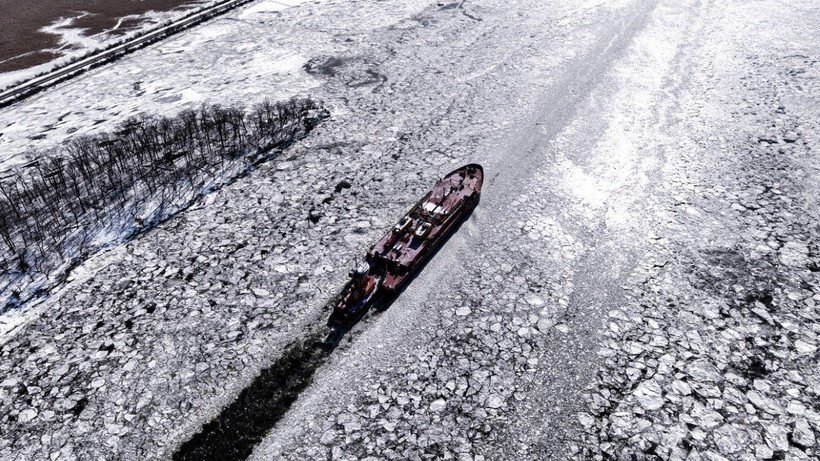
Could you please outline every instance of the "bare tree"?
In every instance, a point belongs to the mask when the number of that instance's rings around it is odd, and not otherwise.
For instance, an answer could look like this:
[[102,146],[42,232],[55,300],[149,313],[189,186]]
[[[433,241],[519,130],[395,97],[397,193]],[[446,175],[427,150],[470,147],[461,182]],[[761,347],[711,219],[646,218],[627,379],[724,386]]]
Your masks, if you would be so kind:
[[[266,153],[306,134],[324,114],[317,110],[321,107],[310,99],[294,99],[280,103],[272,103],[267,99],[246,110],[241,106],[202,105],[196,110],[184,110],[173,117],[141,116],[129,118],[110,132],[78,137],[57,151],[29,153],[29,158],[38,159],[0,178],[0,258],[8,270],[0,272],[0,287],[12,286],[9,279],[34,272],[48,274],[58,268],[66,259],[80,257],[93,250],[94,234],[127,223],[122,232],[134,232],[159,221],[188,204],[200,194],[202,185],[214,178],[244,169]],[[0,302],[11,299],[11,294],[0,291]]]

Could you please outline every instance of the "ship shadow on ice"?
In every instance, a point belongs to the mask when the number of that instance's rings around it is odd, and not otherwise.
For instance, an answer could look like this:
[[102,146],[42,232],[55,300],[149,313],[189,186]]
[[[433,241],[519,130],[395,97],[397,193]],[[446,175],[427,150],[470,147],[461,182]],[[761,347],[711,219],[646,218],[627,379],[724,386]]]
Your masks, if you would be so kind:
[[[366,311],[357,322],[339,331],[337,337],[330,341],[322,331],[313,332],[287,346],[281,357],[260,372],[258,376],[220,414],[203,426],[199,432],[180,446],[173,456],[173,461],[225,461],[246,460],[252,453],[254,448],[285,415],[299,396],[312,382],[315,374],[345,337],[352,341],[360,331],[351,331],[368,316]],[[394,292],[381,297],[373,306],[372,311],[377,315],[387,310],[402,295],[412,281]],[[411,279],[415,279],[446,244],[434,249],[428,259],[411,274]],[[446,238],[450,238],[472,217],[472,213],[464,216],[453,226]],[[332,308],[333,299],[327,305]]]
[[327,360],[343,339],[372,309],[379,312],[388,309],[472,215],[479,202],[483,171],[481,165],[469,164],[444,177],[368,252],[367,262],[350,270],[351,279],[336,297],[328,303],[332,313],[327,323],[330,333],[322,340],[323,334],[319,328],[286,346],[282,356],[265,369],[215,418],[203,426],[200,432],[181,445],[173,456],[174,461],[203,461],[244,460],[250,456],[254,448],[285,415],[299,396],[311,383],[316,372]]
[[[280,358],[264,369],[259,374],[219,415],[204,425],[198,433],[180,446],[173,456],[173,461],[228,461],[245,460],[250,456],[254,448],[285,415],[302,392],[310,385],[317,370],[323,365],[345,337],[352,340],[358,332],[351,330],[366,317],[366,312],[358,322],[338,332],[338,337],[331,341],[319,330],[290,344]],[[377,315],[387,310],[403,294],[410,282],[395,292],[378,300],[372,310]],[[411,278],[416,278],[445,245],[434,250],[428,259],[414,271]],[[473,215],[468,213],[453,228],[447,238],[452,237]]]

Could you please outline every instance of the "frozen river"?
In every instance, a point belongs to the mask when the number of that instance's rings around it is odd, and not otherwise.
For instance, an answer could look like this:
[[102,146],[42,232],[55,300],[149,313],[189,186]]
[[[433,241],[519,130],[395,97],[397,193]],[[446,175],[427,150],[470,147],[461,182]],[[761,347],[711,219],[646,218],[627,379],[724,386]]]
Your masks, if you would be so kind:
[[465,163],[482,163],[486,176],[481,205],[389,309],[362,322],[320,368],[277,425],[246,448],[251,460],[457,459],[462,460],[626,459],[715,460],[817,459],[820,387],[820,227],[820,165],[819,9],[796,0],[469,1],[465,2],[330,0],[284,9],[274,1],[257,2],[0,111],[0,143],[9,163],[29,147],[52,148],[72,135],[105,128],[140,112],[173,113],[204,101],[223,104],[306,95],[323,100],[332,114],[303,141],[181,215],[81,266],[70,282],[0,338],[0,458],[21,461],[45,459],[169,459],[209,421],[220,415],[264,369],[324,322],[326,301],[342,287],[349,262],[366,251],[441,175]]

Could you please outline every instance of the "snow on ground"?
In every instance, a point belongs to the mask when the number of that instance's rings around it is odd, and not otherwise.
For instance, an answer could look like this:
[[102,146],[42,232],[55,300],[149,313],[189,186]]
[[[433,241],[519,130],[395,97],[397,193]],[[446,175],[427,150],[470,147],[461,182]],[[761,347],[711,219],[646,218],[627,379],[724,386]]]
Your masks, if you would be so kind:
[[256,3],[247,8],[240,16],[241,19],[252,18],[259,13],[277,13],[294,6],[304,3],[309,0],[286,0],[282,1],[272,0]]
[[[33,149],[42,149],[57,146],[71,137],[109,129],[125,118],[143,113],[174,114],[184,108],[195,107],[204,100],[227,104],[246,101],[250,104],[266,97],[278,100],[309,91],[318,82],[299,70],[306,59],[299,53],[301,44],[296,42],[287,23],[262,11],[254,14],[241,9],[211,21],[190,31],[123,58],[114,65],[106,66],[83,75],[67,84],[62,84],[60,90],[44,92],[0,113],[0,169],[24,162],[23,152]],[[271,2],[272,6],[285,8],[280,2]],[[257,7],[270,2],[264,2],[250,7]]]

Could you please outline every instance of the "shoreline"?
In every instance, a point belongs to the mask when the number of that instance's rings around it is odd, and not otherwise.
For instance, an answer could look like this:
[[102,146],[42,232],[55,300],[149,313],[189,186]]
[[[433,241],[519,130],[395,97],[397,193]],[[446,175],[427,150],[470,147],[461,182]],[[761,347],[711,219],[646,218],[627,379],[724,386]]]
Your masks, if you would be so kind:
[[[24,80],[46,71],[57,65],[63,60],[82,55],[95,48],[102,47],[114,40],[175,17],[206,4],[208,0],[149,0],[141,2],[105,2],[101,0],[93,0],[80,11],[72,8],[69,2],[63,1],[52,2],[45,6],[36,5],[20,8],[3,8],[11,13],[0,19],[0,39],[5,45],[0,52],[0,87],[7,87],[16,82]],[[0,6],[9,1],[0,0]]]

